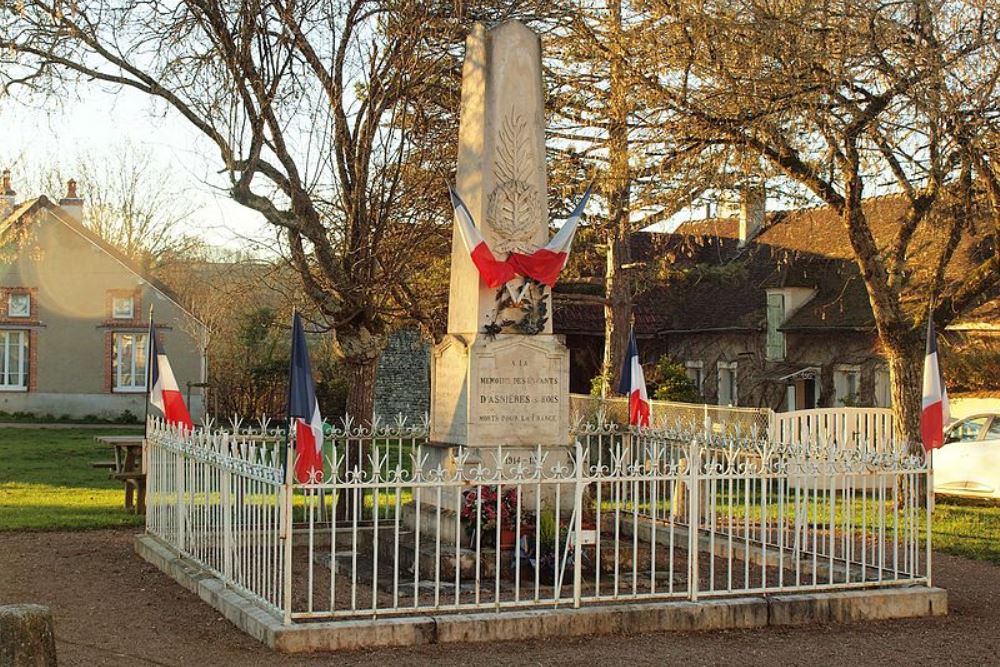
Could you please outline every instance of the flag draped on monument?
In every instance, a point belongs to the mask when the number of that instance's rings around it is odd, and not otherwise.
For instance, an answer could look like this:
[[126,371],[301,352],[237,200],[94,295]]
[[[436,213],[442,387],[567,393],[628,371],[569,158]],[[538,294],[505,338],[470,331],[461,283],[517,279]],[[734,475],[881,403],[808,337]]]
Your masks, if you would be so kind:
[[941,447],[944,443],[944,429],[950,418],[950,411],[946,388],[941,379],[938,357],[935,328],[932,317],[928,323],[926,350],[923,372],[923,381],[921,427],[921,435],[924,448],[928,451]]
[[163,413],[165,420],[168,424],[182,426],[189,430],[193,429],[193,423],[178,386],[168,359],[159,341],[151,313],[147,340],[149,349],[147,357],[149,402]]
[[470,256],[487,286],[491,288],[496,288],[515,278],[515,269],[505,261],[498,261],[474,223],[472,216],[467,207],[455,190],[449,186],[449,191],[454,209],[457,215],[457,222],[463,241]]
[[324,436],[322,419],[319,409],[303,327],[299,313],[294,313],[292,325],[292,345],[289,376],[289,389],[288,416],[295,428],[296,437],[295,446],[297,455],[295,465],[296,478],[301,483],[320,482],[323,477],[323,467],[322,448]]
[[510,281],[517,275],[526,276],[552,288],[566,264],[574,237],[587,202],[591,193],[591,185],[587,188],[581,200],[561,228],[545,246],[530,254],[511,252],[506,260],[497,260],[473,220],[471,213],[457,192],[449,185],[449,190],[462,239],[480,275],[489,288],[496,288]]
[[630,329],[628,346],[624,360],[619,387],[619,393],[628,395],[629,415],[629,424],[647,427],[650,422],[650,404],[647,392],[643,371],[640,363],[638,349],[634,329]]

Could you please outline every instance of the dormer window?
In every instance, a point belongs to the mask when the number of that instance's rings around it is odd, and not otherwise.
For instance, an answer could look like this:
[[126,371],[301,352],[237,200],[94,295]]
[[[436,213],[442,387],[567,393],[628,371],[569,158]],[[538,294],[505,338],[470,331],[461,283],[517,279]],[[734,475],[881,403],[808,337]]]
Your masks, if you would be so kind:
[[134,298],[131,296],[115,296],[112,301],[112,315],[113,319],[126,319],[131,320],[134,316]]
[[30,317],[31,309],[31,298],[30,294],[24,293],[12,293],[8,295],[8,317],[15,318],[26,318]]

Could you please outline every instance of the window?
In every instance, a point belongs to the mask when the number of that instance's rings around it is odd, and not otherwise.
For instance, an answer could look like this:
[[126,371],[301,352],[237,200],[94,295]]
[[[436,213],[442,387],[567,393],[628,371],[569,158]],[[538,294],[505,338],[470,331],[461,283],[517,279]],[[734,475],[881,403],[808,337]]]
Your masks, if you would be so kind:
[[30,294],[24,293],[13,293],[8,295],[8,317],[30,317],[31,307],[31,299]]
[[991,424],[984,438],[988,440],[993,440],[1000,439],[1000,417],[994,416]]
[[779,329],[785,319],[785,294],[778,292],[767,292],[767,327],[766,350],[766,359],[770,361],[779,361],[784,360],[786,352],[784,334]]
[[858,405],[859,400],[860,382],[860,368],[856,366],[841,365],[835,367],[834,374],[834,407],[854,406]]
[[738,405],[737,386],[737,362],[718,362],[718,397],[717,404],[725,406],[734,406]]
[[0,389],[13,390],[27,390],[28,359],[28,331],[21,331],[5,330],[0,332]]
[[973,417],[960,422],[951,428],[948,432],[946,439],[947,442],[969,442],[979,440],[980,434],[982,430],[986,425],[989,418],[985,417]]
[[892,408],[890,377],[887,369],[877,369],[875,375],[875,407]]
[[134,315],[134,300],[132,296],[118,297],[117,296],[112,298],[112,315],[113,319],[132,319]]
[[703,389],[704,374],[703,367],[703,362],[699,361],[687,361],[685,364],[685,371],[686,375],[692,382],[699,393],[701,393]]
[[114,333],[113,360],[113,390],[118,391],[144,391],[146,380],[146,363],[147,333]]

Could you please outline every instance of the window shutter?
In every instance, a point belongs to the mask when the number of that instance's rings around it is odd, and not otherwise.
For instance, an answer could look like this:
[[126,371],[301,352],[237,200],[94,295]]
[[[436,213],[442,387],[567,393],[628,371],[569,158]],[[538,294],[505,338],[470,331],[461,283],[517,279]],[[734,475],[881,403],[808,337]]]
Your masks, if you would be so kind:
[[785,360],[785,345],[784,334],[779,329],[784,320],[785,310],[785,302],[784,295],[780,293],[767,293],[767,327],[766,356],[768,360],[776,361]]

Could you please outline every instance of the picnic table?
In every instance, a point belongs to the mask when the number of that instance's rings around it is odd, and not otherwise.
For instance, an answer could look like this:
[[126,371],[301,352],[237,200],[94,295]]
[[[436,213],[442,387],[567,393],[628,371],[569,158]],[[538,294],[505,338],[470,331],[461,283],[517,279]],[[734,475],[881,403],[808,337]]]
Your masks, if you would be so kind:
[[127,510],[133,510],[140,514],[145,514],[145,497],[146,475],[143,467],[142,454],[144,438],[142,435],[102,435],[94,437],[97,442],[113,451],[114,460],[95,462],[91,465],[98,467],[104,467],[109,469],[111,478],[123,482],[125,489],[124,503]]

